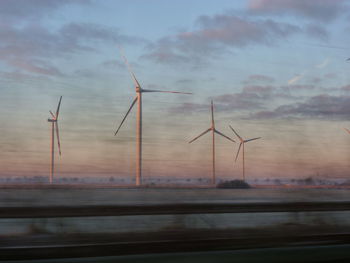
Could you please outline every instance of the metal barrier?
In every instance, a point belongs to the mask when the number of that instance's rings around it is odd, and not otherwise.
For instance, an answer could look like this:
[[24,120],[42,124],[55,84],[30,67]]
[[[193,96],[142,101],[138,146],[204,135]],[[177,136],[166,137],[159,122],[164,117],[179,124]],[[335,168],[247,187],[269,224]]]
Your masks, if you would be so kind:
[[110,205],[78,206],[46,206],[24,207],[0,207],[0,218],[44,218],[67,217],[112,216],[141,215],[156,215],[197,214],[242,213],[260,213],[283,212],[299,212],[340,211],[350,211],[350,202],[345,202],[298,202],[280,203],[272,202],[268,203],[264,202],[258,203],[233,203],[229,204],[225,203],[200,203],[158,204],[126,205]]

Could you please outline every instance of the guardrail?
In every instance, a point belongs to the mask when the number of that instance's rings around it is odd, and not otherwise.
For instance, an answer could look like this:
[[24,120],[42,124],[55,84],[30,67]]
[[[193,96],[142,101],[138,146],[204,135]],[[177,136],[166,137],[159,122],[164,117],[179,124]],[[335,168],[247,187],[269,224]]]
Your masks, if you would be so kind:
[[[302,250],[309,246],[321,246],[318,251],[322,251],[330,246],[347,245],[347,250],[350,243],[350,232],[344,232],[343,225],[335,230],[334,226],[327,228],[323,225],[321,230],[307,227],[295,228],[282,227],[277,231],[273,228],[258,228],[256,232],[240,229],[184,229],[173,231],[165,229],[153,232],[127,233],[93,233],[74,235],[74,233],[62,235],[48,234],[37,236],[26,235],[3,238],[0,243],[0,260],[19,260],[50,259],[84,257],[84,263],[87,257],[126,256],[140,254],[144,259],[148,253],[175,253],[229,250],[233,251],[237,249],[292,247],[300,244]],[[96,217],[111,216],[201,214],[248,213],[303,212],[317,212],[350,211],[350,200],[340,202],[294,202],[278,203],[274,202],[246,203],[198,203],[194,202],[188,203],[167,203],[109,205],[61,206],[4,207],[0,207],[0,219],[16,218],[53,218],[76,217]],[[290,253],[285,256],[290,257],[294,253]],[[336,258],[332,249],[333,255],[332,259]]]
[[284,212],[305,212],[336,211],[350,211],[350,202],[296,202],[280,203],[272,202],[250,203],[233,203],[229,204],[217,203],[191,203],[167,204],[113,205],[59,206],[44,206],[22,207],[0,207],[0,218],[44,218],[67,217],[85,217],[108,216],[152,215],[198,214],[229,213],[261,213]]

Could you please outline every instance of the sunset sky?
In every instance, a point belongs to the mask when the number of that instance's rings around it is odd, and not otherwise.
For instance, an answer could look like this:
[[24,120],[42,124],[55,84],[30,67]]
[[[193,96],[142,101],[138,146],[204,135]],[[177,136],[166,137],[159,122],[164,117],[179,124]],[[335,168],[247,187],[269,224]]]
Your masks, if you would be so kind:
[[[211,178],[211,138],[208,134],[190,145],[188,141],[210,127],[210,100],[214,99],[217,130],[237,140],[227,125],[232,125],[243,138],[262,137],[262,139],[246,144],[246,160],[247,178],[301,178],[316,175],[329,178],[350,178],[350,136],[343,128],[350,128],[350,61],[346,61],[350,56],[350,2],[343,0],[251,0],[243,1],[221,0],[119,0],[0,0],[0,176],[19,176],[48,175],[50,163],[50,137],[49,110],[56,110],[59,96],[63,96],[59,123],[63,157],[56,156],[56,176],[135,176],[135,144],[136,110],[132,111],[118,135],[113,135],[135,96],[135,88],[118,50],[118,45],[122,46],[142,87],[146,88],[192,92],[193,95],[146,93],[143,97],[143,173],[146,180],[150,177],[194,177]],[[239,146],[217,136],[217,176],[223,178],[241,178],[241,160],[233,167],[234,156]]]

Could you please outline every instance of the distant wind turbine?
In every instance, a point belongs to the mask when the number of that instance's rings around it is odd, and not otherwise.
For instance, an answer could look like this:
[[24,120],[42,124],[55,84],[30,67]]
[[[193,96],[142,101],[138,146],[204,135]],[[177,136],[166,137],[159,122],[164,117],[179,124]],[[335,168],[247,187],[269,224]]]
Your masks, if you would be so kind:
[[61,155],[61,151],[59,134],[58,121],[59,112],[62,98],[62,96],[61,96],[57,107],[56,114],[53,114],[51,110],[49,111],[52,117],[51,120],[49,117],[48,122],[51,122],[52,127],[51,138],[51,160],[50,179],[50,184],[54,183],[53,182],[54,172],[54,142],[55,132],[56,130],[57,141],[59,153],[60,157]]
[[244,148],[244,144],[251,141],[256,140],[262,138],[260,137],[254,138],[245,140],[239,135],[238,134],[231,126],[229,126],[231,129],[239,139],[240,140],[240,144],[235,158],[235,162],[236,162],[242,145],[242,153],[243,169],[243,181],[245,181],[245,163]]
[[350,135],[350,130],[346,128],[343,128],[349,133]]
[[142,93],[151,92],[169,93],[184,94],[193,94],[191,93],[172,91],[168,91],[145,89],[141,88],[141,87],[132,70],[131,67],[123,53],[120,48],[121,57],[122,56],[130,74],[135,86],[136,92],[136,96],[126,114],[122,120],[118,128],[115,133],[116,136],[117,134],[128,115],[137,101],[138,104],[136,121],[137,125],[136,130],[136,146],[137,150],[136,155],[136,186],[140,186],[142,183]]
[[211,127],[193,139],[188,143],[190,143],[194,142],[196,140],[207,133],[211,131],[212,133],[212,182],[215,186],[216,181],[215,168],[215,133],[216,133],[229,140],[233,142],[235,142],[235,141],[218,131],[215,127],[214,114],[214,110],[213,101],[211,101],[211,118],[212,116],[211,123]]

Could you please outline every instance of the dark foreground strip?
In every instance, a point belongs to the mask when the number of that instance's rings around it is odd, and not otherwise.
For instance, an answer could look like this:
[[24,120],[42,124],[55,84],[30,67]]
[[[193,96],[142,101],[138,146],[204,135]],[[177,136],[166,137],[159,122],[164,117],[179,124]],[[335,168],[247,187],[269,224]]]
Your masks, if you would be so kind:
[[0,248],[0,260],[19,260],[65,258],[88,257],[116,256],[129,255],[136,255],[160,253],[180,253],[202,251],[222,251],[242,249],[303,246],[322,246],[346,244],[350,244],[350,235],[337,234],[337,235],[304,236],[284,237],[274,237],[246,238],[213,238],[201,239],[163,240],[153,240],[137,242],[113,242],[94,244],[78,244],[47,246],[6,247]]
[[[265,248],[222,251],[197,252],[177,253],[153,254],[118,256],[98,257],[66,258],[53,260],[56,263],[111,263],[171,263],[177,262],[186,263],[230,263],[234,262],[243,263],[263,263],[261,262],[275,263],[350,263],[350,253],[348,253],[350,245],[331,245],[329,246],[287,247]],[[47,259],[45,260],[40,260],[40,263],[53,263],[52,259]],[[19,261],[23,263],[28,261]]]
[[62,217],[77,217],[100,216],[115,216],[138,215],[157,215],[180,214],[201,214],[224,213],[258,213],[263,212],[267,213],[272,212],[306,212],[329,211],[350,211],[350,202],[294,202],[292,203],[234,203],[230,204],[216,203],[195,203],[173,204],[155,204],[133,205],[106,205],[102,206],[98,205],[94,206],[61,206],[13,207],[0,207],[0,218],[39,218]]

